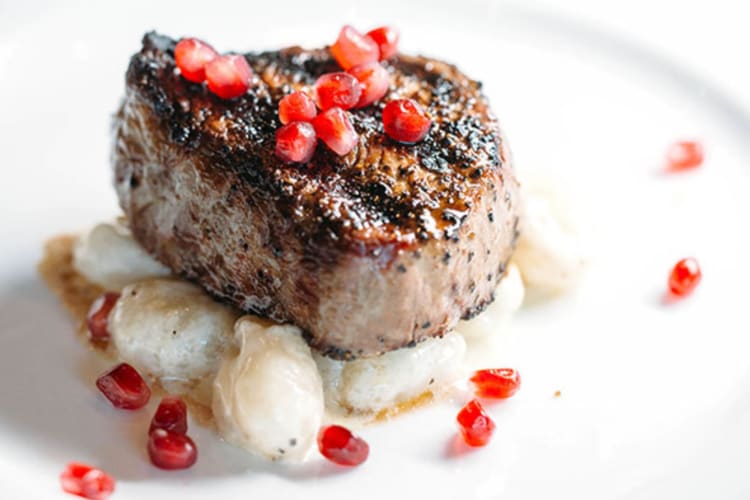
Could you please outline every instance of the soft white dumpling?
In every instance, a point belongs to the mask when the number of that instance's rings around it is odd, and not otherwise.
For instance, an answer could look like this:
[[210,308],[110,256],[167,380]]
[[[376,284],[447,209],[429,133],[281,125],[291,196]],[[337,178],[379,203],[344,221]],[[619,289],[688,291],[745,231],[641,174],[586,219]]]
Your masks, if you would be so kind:
[[224,360],[215,379],[212,409],[217,426],[223,437],[231,443],[272,460],[296,462],[303,461],[315,442],[324,415],[324,399],[322,382],[309,347],[303,339],[299,329],[290,325],[276,325],[251,316],[245,316],[236,323],[235,338],[238,352]]
[[171,274],[170,270],[152,257],[134,240],[128,228],[119,222],[107,222],[98,224],[79,237],[74,247],[74,267],[89,280],[109,290],[118,290],[127,285],[146,278],[159,277],[165,277]]
[[109,327],[113,342],[121,359],[137,368],[142,374],[157,379],[169,390],[180,392],[191,390],[193,397],[206,404],[210,404],[210,387],[224,351],[233,341],[233,326],[239,314],[232,309],[215,301],[199,287],[188,282],[171,279],[153,279],[132,284],[125,287],[109,318]]
[[521,221],[521,231],[517,247],[512,260],[518,265],[524,282],[528,290],[538,295],[551,295],[567,291],[576,286],[580,279],[587,260],[581,222],[573,206],[558,193],[541,183],[523,184],[527,189],[524,193],[524,206]]
[[360,412],[376,412],[413,399],[430,390],[438,391],[460,376],[466,349],[464,338],[455,332],[450,332],[442,338],[432,338],[424,341],[411,348],[403,348],[383,354],[377,357],[360,359],[352,361],[338,361],[319,355],[315,356],[322,376],[328,404]]

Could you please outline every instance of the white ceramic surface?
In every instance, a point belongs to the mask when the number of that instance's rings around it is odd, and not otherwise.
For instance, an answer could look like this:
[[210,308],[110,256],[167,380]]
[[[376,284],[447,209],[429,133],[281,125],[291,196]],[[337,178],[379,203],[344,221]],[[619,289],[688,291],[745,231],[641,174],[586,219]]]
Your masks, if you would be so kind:
[[[483,2],[383,1],[328,9],[315,2],[274,4],[183,2],[169,7],[138,0],[129,2],[0,7],[16,24],[6,22],[0,36],[0,232],[3,236],[0,269],[0,498],[62,499],[57,478],[66,461],[79,460],[99,465],[119,479],[115,499],[351,498],[656,499],[750,498],[750,327],[746,301],[750,248],[750,118],[698,74],[594,27],[526,9]],[[365,28],[390,21],[402,28],[402,50],[443,57],[483,82],[509,137],[521,175],[547,176],[584,206],[591,226],[593,262],[580,290],[573,296],[523,309],[505,338],[496,363],[518,367],[524,376],[524,389],[512,400],[490,406],[499,428],[489,447],[466,453],[454,443],[455,403],[440,404],[362,431],[373,452],[365,467],[341,470],[317,458],[302,467],[268,465],[220,442],[211,432],[192,426],[201,456],[195,469],[170,474],[150,467],[144,451],[144,431],[150,412],[124,413],[113,410],[92,390],[92,381],[106,364],[73,339],[72,322],[37,278],[34,267],[46,237],[86,226],[117,212],[108,163],[110,117],[122,91],[124,69],[144,30],[154,28],[171,35],[194,34],[210,39],[219,49],[269,48],[296,43],[313,46],[331,41],[344,20]],[[677,304],[662,304],[666,276],[673,262],[692,254],[703,264],[704,281],[693,297]],[[704,140],[708,159],[699,171],[669,177],[659,172],[665,146],[684,136]]]

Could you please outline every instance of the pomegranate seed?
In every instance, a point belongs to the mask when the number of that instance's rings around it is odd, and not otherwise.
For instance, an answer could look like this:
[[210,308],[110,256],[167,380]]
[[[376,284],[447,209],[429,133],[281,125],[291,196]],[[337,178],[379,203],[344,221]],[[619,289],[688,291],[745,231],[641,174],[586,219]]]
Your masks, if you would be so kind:
[[686,258],[679,261],[672,270],[669,279],[669,288],[674,295],[680,297],[685,296],[691,293],[699,283],[702,277],[702,273],[696,259],[692,258]]
[[179,434],[186,434],[188,426],[187,423],[187,410],[185,402],[179,397],[174,395],[169,395],[163,397],[152,419],[149,432],[153,432],[156,429],[162,429]]
[[150,389],[141,376],[132,366],[126,363],[121,363],[114,368],[97,379],[96,385],[104,395],[115,407],[123,409],[138,409],[144,406],[148,403],[151,393]]
[[68,464],[60,476],[60,480],[63,491],[85,498],[92,500],[104,500],[112,494],[115,488],[115,482],[113,478],[101,470],[84,464],[74,462]]
[[517,392],[520,387],[521,382],[519,374],[516,370],[509,368],[501,368],[497,369],[487,369],[477,371],[470,379],[474,384],[476,388],[476,394],[481,397],[502,399],[511,397]]
[[295,121],[309,122],[316,116],[317,110],[314,102],[306,93],[297,91],[287,95],[280,100],[278,112],[281,123],[285,125]]
[[216,95],[223,99],[230,99],[238,97],[242,95],[248,90],[253,73],[246,59],[241,55],[225,55],[216,58],[207,64],[205,68],[206,79],[209,90]]
[[339,465],[350,466],[354,466],[362,464],[368,458],[369,452],[369,445],[361,438],[352,434],[347,428],[336,425],[331,425],[320,429],[317,440],[320,453],[329,460]]
[[201,83],[205,80],[205,69],[206,65],[218,56],[217,52],[208,44],[198,39],[192,38],[183,39],[176,44],[174,53],[176,66],[180,69],[181,75],[186,79],[192,82]]
[[495,425],[480,403],[475,399],[466,404],[460,411],[457,416],[460,432],[465,442],[470,446],[477,447],[486,445],[489,441],[495,429]]
[[332,150],[340,156],[345,155],[351,151],[358,142],[358,136],[346,112],[339,108],[332,108],[320,114],[314,119],[313,124],[317,136]]
[[82,494],[82,489],[81,480],[86,474],[93,469],[92,467],[84,464],[72,462],[68,464],[60,475],[60,479],[62,488],[65,492],[77,495]]
[[172,470],[179,469],[185,469],[191,467],[197,461],[197,448],[191,438],[186,435],[173,432],[163,429],[156,429],[149,433],[148,443],[147,447],[149,456],[153,465],[162,469]]
[[701,165],[704,160],[704,152],[703,147],[699,142],[691,141],[680,141],[671,145],[667,151],[666,157],[668,169],[675,171],[684,170],[695,168]]
[[372,62],[357,66],[348,70],[348,73],[355,77],[361,85],[362,90],[360,98],[355,107],[362,107],[367,106],[383,98],[387,92],[389,87],[389,75],[387,70],[380,64],[376,62]]
[[399,32],[394,27],[384,26],[369,31],[366,36],[370,37],[379,46],[379,59],[384,60],[389,59],[397,53],[397,47],[399,39]]
[[423,139],[427,134],[430,128],[431,122],[418,103],[411,99],[400,99],[389,102],[385,107],[382,114],[383,123],[386,134],[394,140],[408,144],[413,144]]
[[117,293],[108,292],[96,299],[92,304],[87,315],[87,324],[90,340],[105,342],[110,339],[110,334],[108,330],[108,319],[110,313],[121,295]]
[[275,152],[277,156],[284,161],[291,162],[306,163],[311,159],[315,151],[316,143],[316,135],[315,130],[310,123],[297,121],[284,126],[277,130],[276,135],[276,143]]
[[336,41],[331,47],[331,53],[341,67],[345,70],[358,65],[370,62],[378,61],[380,55],[378,44],[371,38],[363,35],[354,28],[346,24],[341,30]]
[[347,110],[357,105],[362,92],[362,88],[357,78],[347,73],[339,72],[321,75],[315,83],[315,93],[318,105],[323,111],[334,107],[338,107]]

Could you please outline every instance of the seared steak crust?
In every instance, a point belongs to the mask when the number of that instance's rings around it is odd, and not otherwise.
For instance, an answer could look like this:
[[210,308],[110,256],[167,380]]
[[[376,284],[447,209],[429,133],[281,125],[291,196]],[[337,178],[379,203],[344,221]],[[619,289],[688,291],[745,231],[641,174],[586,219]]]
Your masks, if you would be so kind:
[[[248,311],[302,327],[313,347],[338,358],[375,355],[445,333],[461,318],[471,317],[489,304],[518,238],[517,182],[511,170],[509,151],[479,85],[450,65],[429,59],[401,55],[386,63],[391,79],[390,91],[382,103],[350,113],[360,142],[347,156],[338,157],[320,143],[313,159],[307,166],[285,165],[274,156],[278,101],[287,93],[313,84],[320,74],[339,70],[327,49],[307,50],[298,47],[245,55],[257,77],[248,94],[229,102],[211,95],[204,86],[185,81],[174,68],[174,40],[151,33],[144,37],[142,50],[132,57],[126,79],[126,96],[116,118],[114,160],[116,192],[138,242],[176,272],[199,283],[213,295]],[[380,116],[385,101],[407,97],[420,101],[434,121],[427,139],[413,146],[400,145],[384,135]]]

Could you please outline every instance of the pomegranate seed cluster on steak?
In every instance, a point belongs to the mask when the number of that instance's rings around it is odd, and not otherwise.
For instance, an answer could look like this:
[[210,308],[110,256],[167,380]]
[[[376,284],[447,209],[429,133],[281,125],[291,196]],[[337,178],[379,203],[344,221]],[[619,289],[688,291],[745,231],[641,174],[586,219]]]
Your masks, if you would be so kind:
[[[116,117],[113,159],[118,197],[137,241],[148,251],[179,274],[202,285],[211,294],[246,311],[300,326],[312,347],[329,356],[344,359],[376,355],[446,333],[462,318],[474,317],[490,303],[518,238],[518,184],[512,170],[510,152],[478,83],[468,78],[451,65],[431,59],[399,55],[384,63],[390,75],[390,92],[378,104],[350,113],[360,141],[351,152],[341,158],[320,144],[308,165],[286,165],[274,155],[278,103],[284,95],[313,84],[320,75],[339,69],[327,49],[307,50],[298,47],[244,55],[257,76],[248,93],[229,102],[212,95],[204,86],[186,81],[175,71],[174,40],[150,32],[144,37],[142,50],[132,57],[127,74],[126,96]],[[385,136],[380,116],[385,103],[396,98],[412,98],[422,105],[434,122],[426,139],[414,145],[402,145]]]

